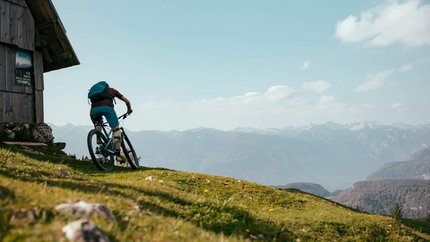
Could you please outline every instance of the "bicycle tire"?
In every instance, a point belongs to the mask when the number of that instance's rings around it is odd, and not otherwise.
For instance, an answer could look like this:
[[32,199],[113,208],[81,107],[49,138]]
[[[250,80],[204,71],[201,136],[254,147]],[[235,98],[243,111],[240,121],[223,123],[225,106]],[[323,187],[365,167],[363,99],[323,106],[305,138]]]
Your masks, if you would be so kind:
[[132,168],[133,169],[138,169],[139,167],[139,160],[133,147],[127,135],[126,136],[123,130],[123,138],[121,144],[124,154],[127,159],[128,162]]
[[[114,158],[113,154],[106,154],[106,149],[105,151],[104,147],[108,141],[107,137],[101,132],[94,129],[88,133],[87,142],[89,152],[92,160],[95,165],[99,170],[104,171],[110,171],[113,169],[114,165]],[[97,144],[97,137],[100,137],[101,144]]]

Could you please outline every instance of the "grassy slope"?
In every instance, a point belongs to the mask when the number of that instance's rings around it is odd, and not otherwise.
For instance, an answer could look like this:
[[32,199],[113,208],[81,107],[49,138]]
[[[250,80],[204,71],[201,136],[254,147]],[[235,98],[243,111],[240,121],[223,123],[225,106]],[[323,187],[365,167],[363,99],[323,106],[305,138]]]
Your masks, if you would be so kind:
[[[247,239],[269,241],[306,241],[311,240],[334,241],[349,241],[353,240],[368,241],[397,241],[430,240],[428,232],[420,232],[405,225],[396,224],[390,217],[361,213],[314,196],[296,191],[283,191],[245,181],[228,178],[160,169],[143,169],[136,171],[126,168],[116,167],[113,172],[106,173],[100,172],[90,163],[75,160],[65,156],[40,154],[36,155],[21,154],[18,147],[0,147],[0,241],[58,241],[62,239],[62,227],[77,218],[56,213],[54,207],[60,203],[81,200],[106,204],[116,216],[117,223],[108,223],[99,218],[94,218],[96,222],[108,235],[112,241],[243,241]],[[58,169],[66,170],[70,177],[64,177],[59,174]],[[155,181],[144,181],[147,176],[152,176]],[[34,219],[27,215],[29,211],[36,215]],[[428,224],[420,224],[426,228],[422,231],[428,231]]]

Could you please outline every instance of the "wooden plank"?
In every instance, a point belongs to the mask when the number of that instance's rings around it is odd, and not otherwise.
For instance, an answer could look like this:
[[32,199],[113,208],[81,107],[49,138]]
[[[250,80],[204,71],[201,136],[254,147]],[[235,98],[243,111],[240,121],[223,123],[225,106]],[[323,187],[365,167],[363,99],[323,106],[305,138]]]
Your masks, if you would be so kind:
[[8,47],[0,45],[0,91],[3,90],[3,91],[6,90],[6,48]]
[[5,1],[0,1],[0,5],[1,9],[0,14],[0,38],[0,42],[9,43],[10,39],[9,35],[10,30],[9,23],[9,9],[10,3],[9,3]]
[[31,94],[26,94],[25,103],[23,104],[25,113],[26,113],[25,118],[26,116],[24,123],[34,123],[35,121],[35,113],[34,100],[34,96]]
[[15,51],[10,48],[7,48],[6,51],[6,67],[5,65],[6,71],[5,73],[6,77],[6,88],[4,88],[8,91],[12,91],[15,77],[14,68],[15,70]]
[[25,114],[24,109],[22,104],[23,102],[22,98],[23,99],[22,95],[16,93],[12,93],[11,95],[11,99],[12,113],[12,122],[19,123],[23,123],[24,118],[22,117],[26,115]]
[[3,108],[2,113],[3,117],[2,118],[2,122],[12,122],[12,114],[11,97],[11,93],[9,92],[2,92],[3,99],[2,110]]
[[44,90],[43,68],[43,56],[41,52],[34,51],[33,53],[34,79],[34,85],[36,90]]
[[17,15],[16,21],[17,37],[16,35],[17,41],[17,46],[20,48],[25,49],[26,47],[26,21],[27,19],[25,15],[25,10],[23,7],[19,6],[17,6],[16,11],[16,17]]
[[39,142],[17,142],[7,141],[3,141],[4,144],[10,145],[14,145],[31,146],[48,146],[47,144]]
[[10,30],[9,37],[9,43],[15,45],[19,44],[18,43],[18,24],[17,13],[19,5],[11,4],[9,6],[9,26]]
[[3,123],[4,121],[3,106],[3,100],[4,92],[0,90],[0,123]]
[[27,6],[26,11],[26,49],[33,51],[35,50],[34,46],[35,40],[35,23],[32,15]]
[[13,122],[20,123],[34,123],[34,112],[33,99],[33,95],[27,94],[16,93],[12,93],[11,97],[12,105],[12,113],[13,111],[12,118]]
[[35,93],[35,99],[34,97],[35,103],[34,102],[35,107],[35,122],[38,123],[44,123],[44,115],[43,96],[43,90],[36,90]]
[[26,94],[26,102],[24,105],[26,112],[26,118],[25,123],[34,123],[35,121],[35,103],[35,99],[33,94]]

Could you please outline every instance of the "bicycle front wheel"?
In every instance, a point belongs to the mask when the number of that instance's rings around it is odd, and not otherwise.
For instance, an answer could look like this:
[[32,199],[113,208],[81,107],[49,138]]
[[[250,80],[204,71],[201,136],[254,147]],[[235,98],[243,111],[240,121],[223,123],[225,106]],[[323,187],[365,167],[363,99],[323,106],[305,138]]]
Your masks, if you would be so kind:
[[133,147],[128,137],[123,132],[123,139],[121,143],[121,146],[126,157],[128,162],[133,169],[138,169],[139,167],[139,160]]
[[88,133],[87,141],[89,152],[93,162],[98,169],[104,171],[112,171],[114,164],[114,157],[112,152],[108,152],[110,151],[109,147],[106,147],[108,140],[106,136],[102,133],[94,129]]

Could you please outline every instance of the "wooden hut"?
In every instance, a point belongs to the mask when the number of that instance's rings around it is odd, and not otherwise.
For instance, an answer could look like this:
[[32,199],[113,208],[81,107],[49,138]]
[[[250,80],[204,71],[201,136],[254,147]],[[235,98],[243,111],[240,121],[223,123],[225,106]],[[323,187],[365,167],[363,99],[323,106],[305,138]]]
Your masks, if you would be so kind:
[[80,64],[79,61],[67,37],[66,32],[51,0],[0,0],[0,123],[8,123],[29,124],[44,123],[43,93],[44,87],[43,73]]

